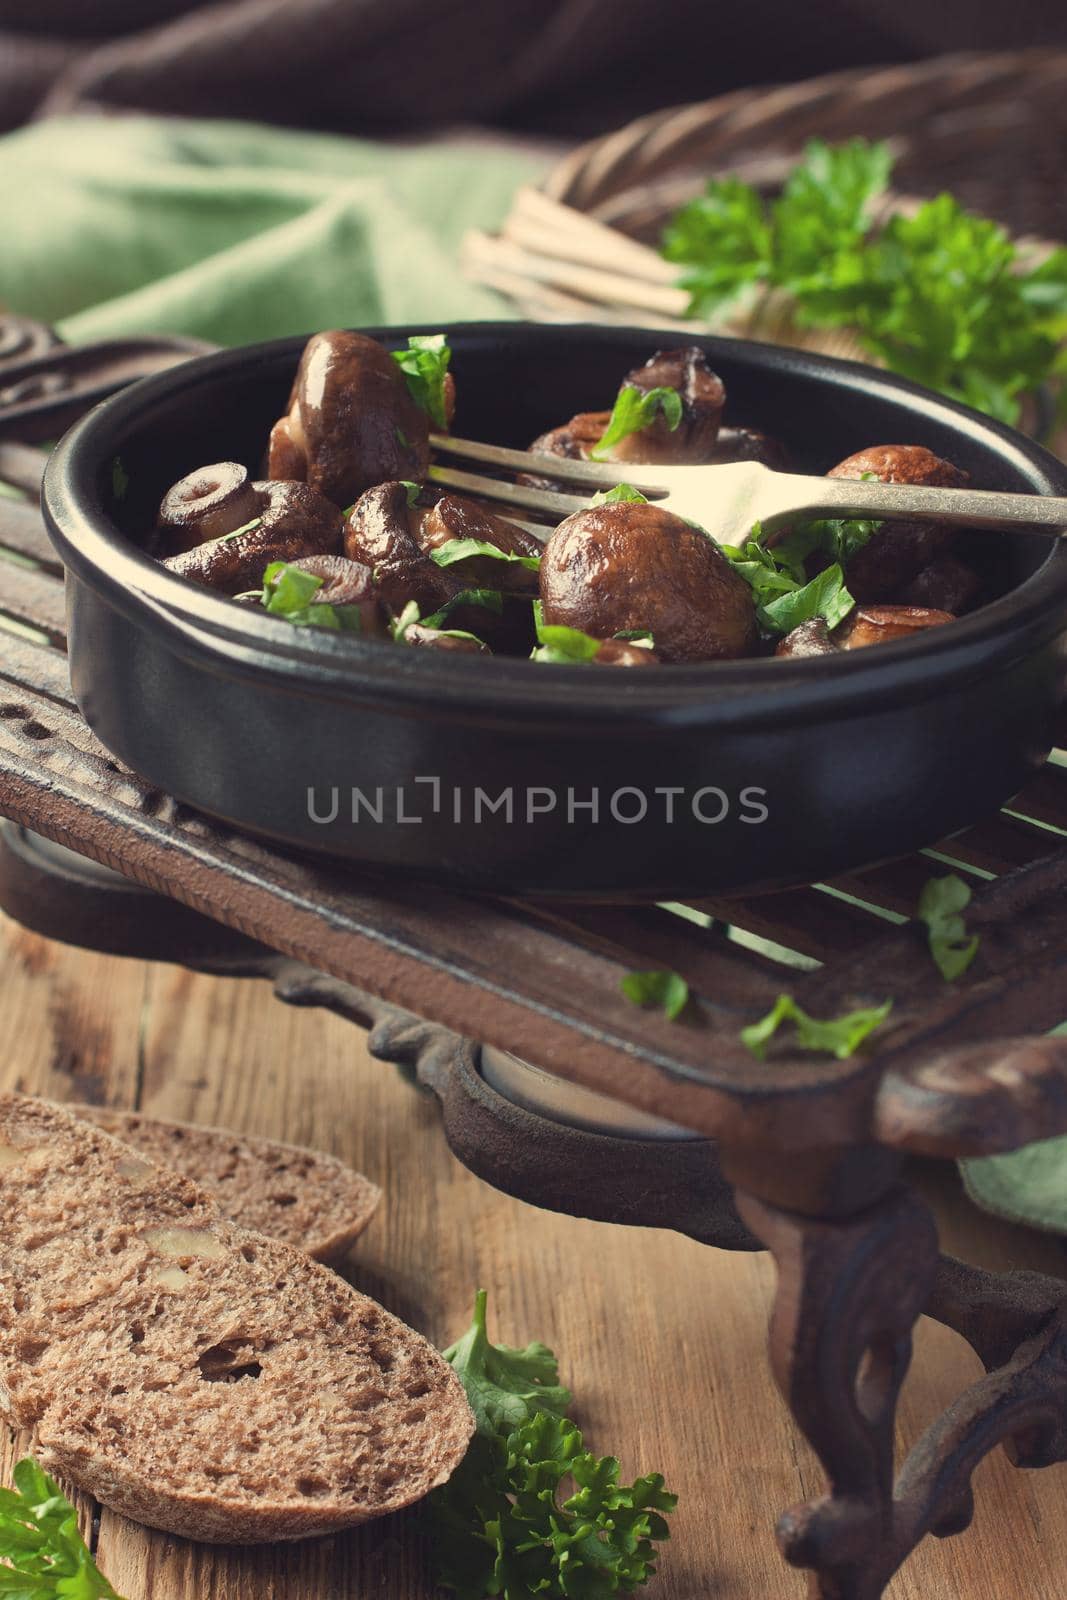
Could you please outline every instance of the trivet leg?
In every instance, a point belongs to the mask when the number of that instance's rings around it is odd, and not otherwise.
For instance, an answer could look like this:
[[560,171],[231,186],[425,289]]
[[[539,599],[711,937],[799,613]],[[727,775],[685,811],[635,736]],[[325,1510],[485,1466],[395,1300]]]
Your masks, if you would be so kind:
[[[893,1573],[929,1532],[941,1538],[964,1531],[973,1516],[971,1477],[981,1460],[1002,1442],[1019,1467],[1040,1467],[1067,1459],[1067,1285],[1033,1274],[992,1274],[938,1257],[934,1221],[917,1197],[899,1187],[865,1212],[837,1222],[806,1218],[738,1194],[742,1218],[775,1254],[780,1276],[770,1340],[772,1370],[794,1416],[827,1471],[829,1493],[789,1511],[779,1521],[778,1539],[786,1560],[811,1570],[812,1600],[878,1600]],[[929,1426],[893,1480],[893,1439],[896,1404],[910,1358],[912,1326],[923,1311],[963,1333],[990,1369]]]
[[777,1382],[799,1426],[815,1450],[830,1480],[827,1496],[787,1511],[778,1524],[778,1542],[787,1562],[812,1570],[812,1600],[877,1600],[898,1562],[893,1493],[893,1439],[897,1399],[910,1361],[912,1329],[929,1296],[938,1260],[936,1230],[927,1208],[906,1190],[896,1189],[869,1210],[846,1220],[814,1220],[779,1210],[745,1195],[736,1197],[743,1220],[773,1251],[780,1276],[770,1335],[771,1366]]

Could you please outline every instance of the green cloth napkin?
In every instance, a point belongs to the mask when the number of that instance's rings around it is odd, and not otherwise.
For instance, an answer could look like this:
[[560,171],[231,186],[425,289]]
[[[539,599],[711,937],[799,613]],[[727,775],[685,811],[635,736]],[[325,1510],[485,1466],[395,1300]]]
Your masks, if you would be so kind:
[[65,337],[75,342],[139,332],[171,332],[233,344],[336,326],[513,315],[500,298],[463,280],[458,263],[458,243],[468,227],[494,227],[502,220],[516,186],[537,176],[541,166],[531,155],[471,136],[431,143],[385,145],[240,123],[129,117],[45,121],[0,139],[0,185],[4,214],[0,267],[0,305],[57,324]]

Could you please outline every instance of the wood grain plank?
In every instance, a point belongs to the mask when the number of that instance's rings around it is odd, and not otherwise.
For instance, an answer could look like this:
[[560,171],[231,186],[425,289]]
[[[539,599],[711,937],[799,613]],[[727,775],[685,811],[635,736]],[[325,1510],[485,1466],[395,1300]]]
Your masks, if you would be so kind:
[[[45,530],[40,511],[33,501],[20,501],[4,497],[0,501],[0,547],[35,561],[51,573],[61,574],[62,566]],[[5,452],[19,451],[21,447],[0,441],[0,477],[13,482],[5,468],[16,464],[10,456],[5,460]],[[39,452],[29,451],[24,458],[27,464],[26,475],[35,470]]]
[[[763,1364],[762,1347],[774,1276],[767,1256],[731,1256],[664,1232],[624,1229],[553,1216],[494,1193],[458,1166],[444,1145],[433,1104],[365,1054],[361,1033],[327,1014],[279,1009],[260,982],[230,982],[65,950],[0,921],[0,1003],[12,1024],[0,1082],[75,1096],[94,1078],[109,1100],[177,1116],[220,1118],[239,1130],[309,1140],[342,1156],[385,1185],[386,1203],[351,1258],[350,1278],[440,1341],[464,1326],[475,1286],[488,1286],[498,1336],[517,1342],[538,1335],[558,1347],[590,1443],[620,1455],[625,1472],[661,1468],[682,1500],[649,1600],[802,1600],[805,1580],[779,1562],[772,1532],[778,1509],[818,1490],[818,1469],[789,1420]],[[252,1551],[203,1547],[157,1535],[104,1512],[100,1523],[98,1559],[128,1600],[433,1600],[417,1510],[332,1540]],[[888,1600],[1061,1600],[1067,1560],[1067,1469],[1018,1474],[999,1456],[980,1469],[977,1526],[962,1538],[926,1544],[890,1587]],[[980,1216],[932,1164],[919,1174],[939,1209],[949,1246],[989,1265],[1019,1264],[1054,1271],[1064,1258],[1057,1244]],[[923,1323],[902,1409],[902,1448],[978,1368],[955,1335]],[[2,1440],[0,1478],[25,1441]]]
[[32,567],[4,563],[3,590],[0,606],[5,614],[46,634],[53,645],[66,646],[66,615],[64,589],[62,581],[46,571]]

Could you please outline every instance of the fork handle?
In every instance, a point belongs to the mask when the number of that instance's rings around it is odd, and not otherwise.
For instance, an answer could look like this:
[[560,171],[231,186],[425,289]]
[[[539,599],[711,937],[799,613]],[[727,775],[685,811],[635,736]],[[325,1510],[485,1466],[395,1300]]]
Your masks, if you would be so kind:
[[1027,494],[922,486],[886,484],[872,481],[806,477],[784,474],[776,475],[774,500],[779,501],[762,520],[767,528],[800,514],[815,515],[921,519],[953,525],[1009,530],[1038,528],[1061,534],[1067,532],[1067,498]]

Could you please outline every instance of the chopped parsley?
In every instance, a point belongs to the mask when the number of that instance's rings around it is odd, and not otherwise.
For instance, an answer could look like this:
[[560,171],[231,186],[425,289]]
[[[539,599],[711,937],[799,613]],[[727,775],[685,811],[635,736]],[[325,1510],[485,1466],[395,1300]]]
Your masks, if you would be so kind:
[[[448,428],[445,381],[452,353],[444,333],[433,335],[413,335],[409,337],[407,349],[392,352],[392,357],[404,374],[409,392],[415,401],[430,417],[433,423],[440,429]],[[397,428],[398,442],[406,446],[408,442]]]
[[962,914],[972,899],[971,887],[956,873],[930,878],[921,891],[916,915],[927,927],[930,952],[946,982],[953,982],[966,971],[975,957],[980,941],[977,935],[968,936]]
[[628,437],[649,427],[661,413],[670,431],[675,431],[681,422],[683,409],[681,397],[675,388],[657,387],[645,392],[632,385],[626,384],[620,390],[604,433],[589,453],[592,458],[599,458]]
[[887,1000],[880,1006],[855,1010],[835,1019],[818,1020],[806,1013],[789,994],[781,994],[770,1012],[760,1021],[741,1030],[740,1037],[745,1046],[760,1059],[764,1058],[766,1045],[784,1024],[792,1022],[795,1034],[794,1043],[799,1049],[846,1059],[854,1055],[867,1038],[886,1021],[892,1008],[893,1000]]

